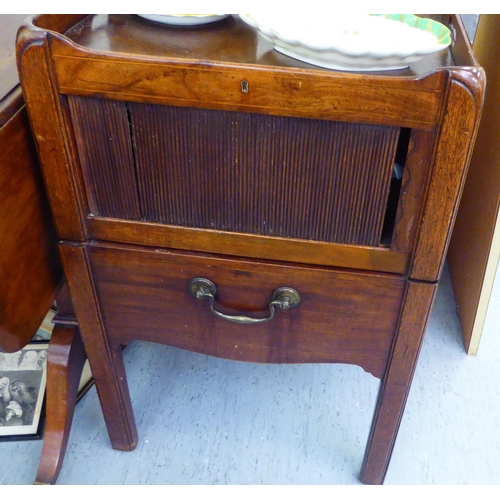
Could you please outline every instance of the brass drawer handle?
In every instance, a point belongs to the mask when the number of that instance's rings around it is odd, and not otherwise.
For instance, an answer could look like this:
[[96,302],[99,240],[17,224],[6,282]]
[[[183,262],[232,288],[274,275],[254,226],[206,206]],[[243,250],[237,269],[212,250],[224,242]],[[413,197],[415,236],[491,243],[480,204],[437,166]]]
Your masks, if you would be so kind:
[[223,319],[240,324],[253,324],[266,322],[271,320],[275,314],[275,307],[286,310],[296,307],[300,302],[300,297],[298,292],[291,288],[287,287],[280,287],[273,292],[269,306],[270,313],[267,317],[261,318],[254,318],[246,316],[236,315],[227,315],[216,310],[214,304],[217,291],[216,284],[205,278],[193,278],[189,284],[189,292],[196,298],[200,300],[209,299],[210,310],[217,316]]

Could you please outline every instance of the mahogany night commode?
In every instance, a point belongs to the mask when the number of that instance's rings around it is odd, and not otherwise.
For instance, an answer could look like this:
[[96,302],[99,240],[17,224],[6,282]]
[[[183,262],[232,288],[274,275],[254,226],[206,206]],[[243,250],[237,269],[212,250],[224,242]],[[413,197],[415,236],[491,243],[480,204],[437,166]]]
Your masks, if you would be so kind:
[[[92,369],[113,448],[132,451],[138,440],[122,359],[122,347],[133,340],[152,341],[224,358],[265,363],[313,363],[336,362],[356,364],[382,380],[361,474],[361,481],[378,485],[384,480],[438,282],[440,278],[482,106],[485,78],[475,59],[459,18],[450,14],[436,17],[451,28],[455,38],[450,49],[426,58],[405,70],[363,74],[325,70],[281,55],[236,17],[195,29],[166,27],[131,15],[59,16],[58,26],[47,29],[44,15],[27,22],[18,34],[18,68],[60,243],[60,254],[84,344]],[[404,169],[401,180],[393,175],[395,161]]]

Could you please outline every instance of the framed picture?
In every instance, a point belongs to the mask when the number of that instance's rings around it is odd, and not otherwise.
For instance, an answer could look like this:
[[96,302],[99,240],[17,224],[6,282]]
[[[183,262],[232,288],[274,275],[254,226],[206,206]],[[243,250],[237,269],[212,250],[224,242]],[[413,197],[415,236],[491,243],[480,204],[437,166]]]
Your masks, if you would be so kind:
[[[39,343],[45,343],[50,341],[54,327],[53,319],[57,313],[57,304],[55,301],[52,307],[51,307],[30,344]],[[86,361],[83,368],[78,390],[77,402],[82,398],[94,383],[94,382],[88,359]]]
[[46,383],[48,343],[29,343],[24,349],[14,353],[0,353],[0,440],[7,440],[34,439],[41,438],[43,433],[43,420]]

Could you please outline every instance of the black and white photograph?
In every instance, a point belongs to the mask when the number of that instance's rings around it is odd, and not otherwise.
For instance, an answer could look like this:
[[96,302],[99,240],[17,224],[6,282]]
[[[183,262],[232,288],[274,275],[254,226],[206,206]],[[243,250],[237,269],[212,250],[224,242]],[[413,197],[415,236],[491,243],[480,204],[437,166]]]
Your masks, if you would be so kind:
[[0,353],[0,440],[7,439],[36,439],[41,437],[42,425],[42,414],[46,383],[46,372],[48,344],[29,344],[23,349],[14,353]]

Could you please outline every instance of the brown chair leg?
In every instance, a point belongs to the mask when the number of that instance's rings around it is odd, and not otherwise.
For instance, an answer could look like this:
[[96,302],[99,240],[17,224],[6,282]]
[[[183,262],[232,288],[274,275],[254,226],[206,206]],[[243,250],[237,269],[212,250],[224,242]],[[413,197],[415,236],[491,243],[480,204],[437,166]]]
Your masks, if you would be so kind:
[[49,345],[47,369],[46,420],[42,454],[35,482],[34,484],[55,484],[61,468],[67,445],[77,398],[80,378],[86,358],[78,327],[73,325],[55,325]]
[[429,314],[434,298],[437,285],[411,282],[408,285],[397,335],[394,342],[387,370],[382,380],[380,390],[360,476],[361,481],[366,484],[378,485],[383,483],[388,467],[406,402],[425,331]]

